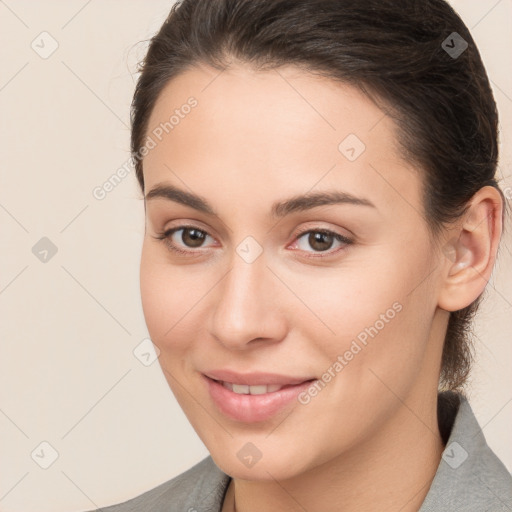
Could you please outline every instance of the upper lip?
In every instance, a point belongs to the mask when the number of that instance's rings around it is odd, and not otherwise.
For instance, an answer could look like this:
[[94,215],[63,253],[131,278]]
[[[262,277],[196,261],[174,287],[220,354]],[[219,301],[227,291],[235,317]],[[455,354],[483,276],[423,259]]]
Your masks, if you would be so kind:
[[251,386],[262,385],[296,385],[313,379],[313,377],[296,377],[264,372],[258,372],[240,373],[226,369],[224,370],[213,370],[204,372],[204,375],[214,380],[238,384],[243,384]]

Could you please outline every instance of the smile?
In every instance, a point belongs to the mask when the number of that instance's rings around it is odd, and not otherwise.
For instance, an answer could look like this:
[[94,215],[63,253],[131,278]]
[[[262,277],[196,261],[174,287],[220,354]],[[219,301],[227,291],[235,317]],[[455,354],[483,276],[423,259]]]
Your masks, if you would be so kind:
[[[239,377],[232,379],[234,383],[228,380],[218,380],[204,374],[202,378],[205,383],[207,393],[216,409],[224,416],[232,420],[247,423],[262,422],[270,419],[280,412],[293,406],[297,406],[297,396],[308,388],[314,379],[304,380],[266,374],[251,375],[251,379]],[[263,383],[264,378],[275,381],[267,384]],[[252,384],[239,383],[241,379]],[[254,380],[260,381],[254,384]]]

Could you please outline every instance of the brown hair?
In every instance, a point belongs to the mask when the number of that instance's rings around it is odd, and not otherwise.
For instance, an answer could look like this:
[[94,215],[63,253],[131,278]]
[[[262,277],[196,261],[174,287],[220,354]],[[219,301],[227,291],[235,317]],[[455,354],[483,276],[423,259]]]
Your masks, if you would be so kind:
[[[143,163],[139,152],[147,135],[148,121],[160,92],[171,79],[199,62],[222,71],[234,60],[249,64],[258,70],[268,70],[291,64],[313,73],[355,86],[375,101],[396,121],[401,149],[405,157],[423,170],[425,219],[433,234],[465,213],[469,200],[482,186],[491,185],[500,190],[495,177],[498,155],[498,114],[488,78],[475,42],[462,20],[445,0],[183,0],[175,4],[159,31],[151,40],[146,56],[142,63],[132,103],[132,154],[140,187],[144,190]],[[471,361],[471,322],[482,296],[463,310],[451,312],[443,349],[440,386],[446,389],[460,389],[467,380]],[[463,50],[460,55],[450,49]]]

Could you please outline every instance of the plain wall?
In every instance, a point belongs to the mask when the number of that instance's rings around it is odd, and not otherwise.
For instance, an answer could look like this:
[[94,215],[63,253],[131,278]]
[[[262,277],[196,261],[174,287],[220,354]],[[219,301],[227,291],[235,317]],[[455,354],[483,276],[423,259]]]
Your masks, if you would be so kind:
[[[184,471],[208,454],[174,399],[157,362],[145,367],[132,352],[147,335],[140,302],[138,268],[143,231],[143,207],[133,170],[101,201],[92,193],[129,160],[129,107],[134,87],[135,62],[143,56],[146,45],[138,42],[149,38],[159,27],[173,3],[166,1],[46,1],[10,0],[0,3],[0,106],[1,112],[0,265],[0,511],[46,512],[78,511],[121,502],[155,486]],[[499,260],[477,321],[477,358],[469,391],[471,402],[490,445],[511,471],[512,388],[511,383],[512,254],[510,230],[502,244]],[[510,55],[512,44],[512,0],[453,0],[478,44],[491,79],[501,115],[502,156],[500,170],[503,188],[511,195],[512,77]],[[48,442],[59,456],[47,470],[39,466],[49,462],[53,450],[41,442]],[[32,251],[36,251],[50,250],[44,263]],[[57,41],[58,49],[46,59],[39,55],[51,50]]]

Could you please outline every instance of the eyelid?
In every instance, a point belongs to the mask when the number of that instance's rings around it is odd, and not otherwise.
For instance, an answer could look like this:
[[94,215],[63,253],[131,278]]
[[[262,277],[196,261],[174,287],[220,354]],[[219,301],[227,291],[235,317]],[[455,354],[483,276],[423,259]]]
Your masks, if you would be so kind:
[[352,233],[344,235],[336,230],[337,229],[322,227],[317,225],[309,226],[300,229],[293,234],[294,240],[309,232],[322,232],[327,233],[338,236],[342,238],[351,243],[355,241],[355,237]]

